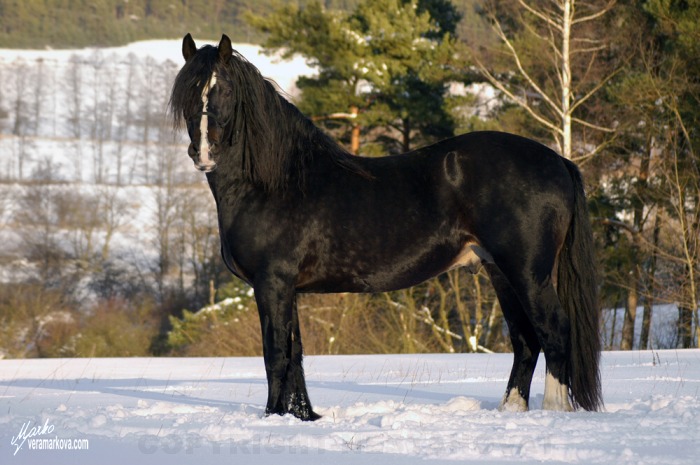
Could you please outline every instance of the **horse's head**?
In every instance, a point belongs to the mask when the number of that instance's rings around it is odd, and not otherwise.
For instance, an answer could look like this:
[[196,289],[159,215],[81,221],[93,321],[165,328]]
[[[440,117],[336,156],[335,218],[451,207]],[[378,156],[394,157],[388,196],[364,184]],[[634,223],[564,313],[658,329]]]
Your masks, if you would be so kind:
[[189,154],[199,171],[212,172],[219,164],[219,169],[237,175],[257,186],[269,191],[285,189],[291,177],[301,178],[306,159],[311,156],[310,147],[333,142],[321,132],[291,104],[279,94],[274,84],[263,77],[258,69],[232,48],[230,39],[224,34],[217,47],[206,45],[198,49],[188,33],[183,39],[182,52],[186,62],[174,80],[170,101],[170,108],[176,128],[186,124],[190,139]]
[[231,137],[229,124],[232,118],[233,108],[231,83],[226,77],[226,67],[232,58],[232,48],[230,39],[223,35],[218,47],[206,46],[198,50],[190,34],[183,38],[182,50],[186,63],[176,79],[171,100],[171,105],[176,121],[185,121],[191,142],[187,151],[198,169],[204,172],[211,172],[216,168],[219,155],[230,143]]

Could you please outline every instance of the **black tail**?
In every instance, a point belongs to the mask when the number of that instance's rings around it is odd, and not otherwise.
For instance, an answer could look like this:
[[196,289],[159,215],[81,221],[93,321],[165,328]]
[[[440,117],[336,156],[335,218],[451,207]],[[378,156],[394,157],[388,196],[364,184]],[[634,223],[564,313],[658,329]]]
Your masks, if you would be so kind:
[[559,257],[557,290],[562,306],[569,316],[571,324],[571,346],[568,364],[569,385],[571,398],[574,407],[592,411],[599,410],[603,405],[599,367],[601,346],[600,317],[597,295],[596,264],[592,234],[581,174],[574,163],[564,160],[574,184],[575,202],[573,217]]

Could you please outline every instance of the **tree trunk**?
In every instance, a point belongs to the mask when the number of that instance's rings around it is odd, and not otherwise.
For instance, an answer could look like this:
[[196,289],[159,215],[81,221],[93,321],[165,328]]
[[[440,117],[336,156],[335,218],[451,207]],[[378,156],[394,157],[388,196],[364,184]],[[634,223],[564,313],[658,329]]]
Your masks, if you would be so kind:
[[638,282],[637,273],[632,273],[630,290],[628,290],[627,299],[622,331],[621,350],[632,350],[634,338],[634,328],[636,317],[636,311],[638,300],[638,292],[636,283]]
[[350,114],[352,115],[351,146],[351,153],[358,156],[360,144],[360,126],[357,122],[357,117],[359,112],[359,108],[353,105],[350,110]]
[[692,328],[694,311],[682,305],[679,308],[678,331],[679,342],[682,348],[691,348],[693,345],[693,335]]
[[572,0],[564,0],[563,5],[562,23],[561,66],[561,96],[562,134],[561,155],[568,159],[572,159],[572,130],[571,126],[572,120],[571,97],[571,58],[570,49],[571,29],[573,16],[572,11]]
[[655,286],[655,276],[660,229],[659,213],[657,209],[654,222],[652,251],[649,266],[647,273],[648,280],[644,305],[644,312],[640,337],[639,349],[644,350],[649,348],[649,343],[653,313]]
[[411,126],[409,118],[403,119],[402,136],[402,146],[403,144],[402,151],[405,153],[410,151],[410,140]]
[[486,339],[485,347],[493,351],[498,342],[502,333],[503,323],[503,313],[497,299],[494,302],[489,319],[488,335]]

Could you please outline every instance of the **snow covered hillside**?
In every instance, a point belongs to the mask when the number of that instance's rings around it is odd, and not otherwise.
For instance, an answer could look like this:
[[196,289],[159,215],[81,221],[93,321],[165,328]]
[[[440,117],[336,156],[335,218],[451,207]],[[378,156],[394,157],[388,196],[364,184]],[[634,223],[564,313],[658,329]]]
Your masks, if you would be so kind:
[[[180,40],[136,42],[123,47],[73,50],[0,50],[0,180],[22,180],[46,176],[45,171],[50,170],[51,179],[66,182],[125,184],[149,184],[154,182],[151,172],[162,168],[156,160],[156,152],[174,151],[181,155],[182,165],[192,166],[181,146],[183,133],[175,134],[166,116],[168,99],[174,77],[183,63]],[[237,51],[258,67],[263,75],[275,81],[281,90],[292,96],[296,94],[296,81],[300,74],[314,74],[301,57],[288,60],[262,54],[260,47],[247,44],[234,44]]]
[[[511,354],[356,356],[307,357],[305,364],[312,402],[323,418],[315,423],[303,423],[292,417],[263,417],[266,387],[263,363],[260,358],[0,360],[0,464],[89,464],[294,463],[458,463],[481,464],[566,463],[591,464],[697,464],[700,456],[700,350],[605,353],[601,362],[606,412],[559,413],[541,410],[543,383],[542,360],[533,383],[532,411],[525,413],[507,413],[496,410],[510,370]],[[88,450],[55,450],[68,444]],[[40,445],[54,450],[35,450]]]
[[[39,267],[27,259],[38,229],[30,223],[43,215],[51,229],[51,240],[62,256],[76,258],[81,248],[91,260],[102,249],[101,263],[108,261],[133,276],[145,272],[147,282],[160,260],[156,255],[158,237],[172,236],[173,232],[159,233],[164,217],[176,211],[206,216],[197,223],[197,228],[216,224],[214,203],[210,195],[200,197],[206,178],[194,168],[187,154],[184,131],[174,132],[166,111],[173,80],[184,61],[179,40],[137,42],[123,47],[73,50],[20,50],[0,49],[0,243],[0,282],[21,282],[37,275]],[[234,47],[290,96],[296,93],[295,82],[300,74],[314,74],[301,57],[288,60],[262,54],[259,46],[238,43]],[[61,203],[95,214],[89,232],[74,222],[61,217]],[[81,281],[78,292],[91,298],[88,279]],[[184,205],[185,200],[201,197],[203,205]],[[183,271],[188,279],[193,273],[190,266]],[[109,219],[112,214],[115,220],[110,231]],[[34,212],[23,216],[22,211]]]

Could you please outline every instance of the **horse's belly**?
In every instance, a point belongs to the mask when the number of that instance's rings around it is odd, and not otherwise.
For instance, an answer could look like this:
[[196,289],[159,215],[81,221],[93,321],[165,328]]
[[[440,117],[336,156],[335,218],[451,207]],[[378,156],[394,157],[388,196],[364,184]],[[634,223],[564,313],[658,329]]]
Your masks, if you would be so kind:
[[297,288],[301,292],[327,293],[348,292],[385,292],[403,289],[419,284],[444,272],[459,267],[467,267],[471,273],[478,271],[479,264],[485,261],[492,262],[490,254],[476,243],[469,241],[460,248],[451,248],[449,252],[443,250],[427,252],[422,255],[397,257],[388,263],[347,263],[341,267],[334,267],[324,272],[318,269],[308,271],[305,276],[302,272]]

